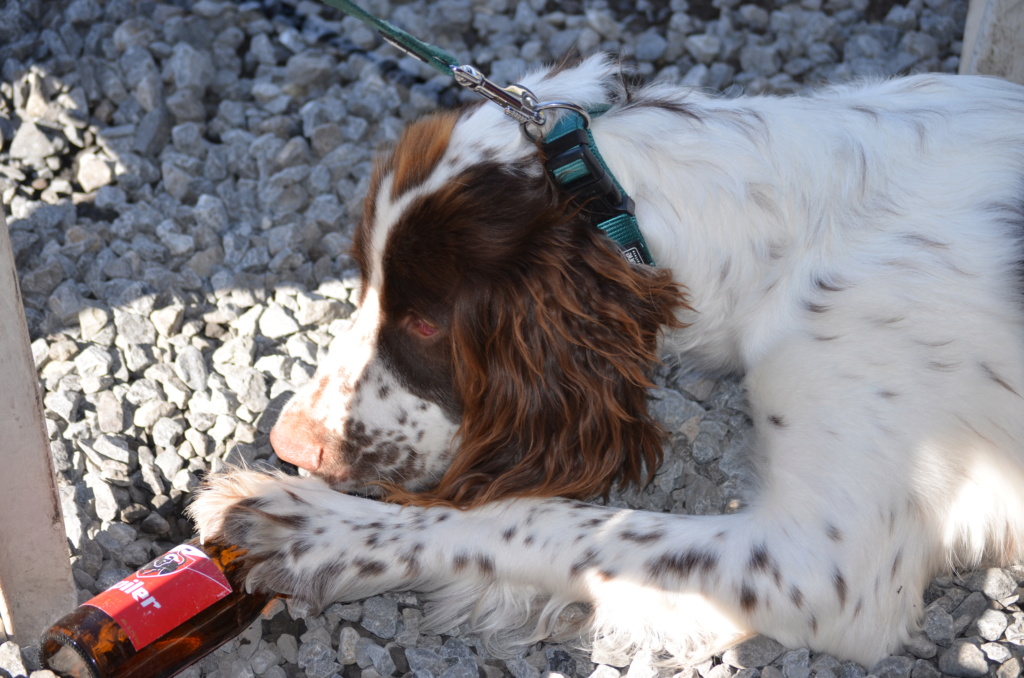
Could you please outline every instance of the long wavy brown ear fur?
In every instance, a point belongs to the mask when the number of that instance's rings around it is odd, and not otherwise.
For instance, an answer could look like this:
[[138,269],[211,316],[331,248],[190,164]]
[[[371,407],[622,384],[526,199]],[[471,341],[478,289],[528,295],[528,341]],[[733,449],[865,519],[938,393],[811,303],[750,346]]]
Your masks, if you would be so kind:
[[[647,412],[648,370],[657,359],[657,338],[662,327],[679,325],[674,312],[685,305],[685,295],[666,270],[631,266],[591,227],[579,223],[572,230],[573,247],[567,249],[555,243],[538,242],[522,275],[503,277],[459,295],[453,311],[452,334],[456,387],[464,407],[459,449],[451,466],[435,490],[401,499],[421,504],[442,503],[468,507],[507,496],[559,496],[586,498],[608,493],[613,484],[644,483],[661,462],[663,433]],[[558,238],[558,229],[550,229],[544,236]]]

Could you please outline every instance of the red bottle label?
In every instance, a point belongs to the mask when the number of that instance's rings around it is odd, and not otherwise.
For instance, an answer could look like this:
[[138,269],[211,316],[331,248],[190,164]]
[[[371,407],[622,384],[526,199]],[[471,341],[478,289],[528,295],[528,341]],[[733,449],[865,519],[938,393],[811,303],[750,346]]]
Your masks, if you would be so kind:
[[202,550],[187,544],[181,544],[84,604],[100,609],[114,619],[125,631],[137,651],[232,592],[231,586],[219,568]]

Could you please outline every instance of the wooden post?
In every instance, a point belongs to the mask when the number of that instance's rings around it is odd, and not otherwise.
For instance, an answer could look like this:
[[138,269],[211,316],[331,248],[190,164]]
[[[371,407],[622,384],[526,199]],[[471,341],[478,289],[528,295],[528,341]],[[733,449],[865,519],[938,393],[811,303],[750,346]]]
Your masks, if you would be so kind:
[[77,596],[70,565],[69,551],[44,422],[37,372],[33,362],[10,238],[3,211],[0,205],[0,613],[6,633],[22,646],[36,644],[41,630],[77,605]]
[[959,70],[961,74],[982,74],[998,76],[1024,85],[1024,0],[970,0],[965,30]]

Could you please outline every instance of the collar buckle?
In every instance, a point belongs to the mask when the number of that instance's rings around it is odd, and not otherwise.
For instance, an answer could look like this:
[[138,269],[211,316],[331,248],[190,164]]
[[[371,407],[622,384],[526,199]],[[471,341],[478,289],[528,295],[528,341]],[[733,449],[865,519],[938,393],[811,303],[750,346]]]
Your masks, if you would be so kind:
[[589,128],[589,117],[571,116],[556,126],[542,146],[546,170],[553,183],[563,189],[579,207],[593,226],[602,231],[617,244],[624,258],[634,264],[654,266],[654,262],[636,220],[634,202],[623,188],[619,185],[601,157]]
[[578,199],[588,212],[613,215],[634,213],[634,204],[631,198],[617,186],[616,182],[591,150],[588,137],[584,129],[575,129],[545,146],[545,151],[548,156],[545,166],[552,180]]

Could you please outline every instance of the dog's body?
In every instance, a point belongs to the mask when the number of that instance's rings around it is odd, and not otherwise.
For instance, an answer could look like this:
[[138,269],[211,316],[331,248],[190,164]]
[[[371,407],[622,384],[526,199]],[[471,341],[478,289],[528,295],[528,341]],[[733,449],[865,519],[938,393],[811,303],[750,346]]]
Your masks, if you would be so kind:
[[[239,473],[214,478],[192,508],[203,535],[230,539],[250,549],[253,583],[322,602],[408,588],[433,592],[443,622],[472,616],[485,632],[503,632],[540,618],[540,636],[564,604],[588,602],[598,643],[668,650],[680,663],[755,631],[868,664],[901,647],[921,615],[923,587],[943,567],[1018,562],[1024,557],[1024,246],[1024,89],[992,79],[924,76],[832,90],[811,97],[719,99],[662,85],[625,95],[609,62],[593,58],[574,68],[525,81],[538,97],[614,107],[592,124],[600,151],[628,193],[660,271],[631,267],[568,210],[542,174],[538,152],[495,107],[473,108],[416,124],[378,170],[355,246],[363,277],[361,312],[338,354],[286,408],[272,437],[278,453],[330,481]],[[657,435],[643,407],[644,378],[660,332],[660,350],[705,369],[744,374],[753,414],[760,485],[749,506],[733,515],[694,517],[603,508],[550,496],[604,492],[618,476],[636,480],[657,458]],[[425,493],[392,493],[417,507],[384,503],[339,493],[377,479]]]

